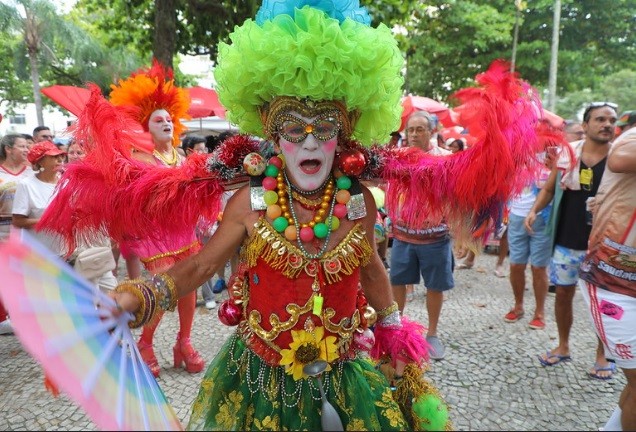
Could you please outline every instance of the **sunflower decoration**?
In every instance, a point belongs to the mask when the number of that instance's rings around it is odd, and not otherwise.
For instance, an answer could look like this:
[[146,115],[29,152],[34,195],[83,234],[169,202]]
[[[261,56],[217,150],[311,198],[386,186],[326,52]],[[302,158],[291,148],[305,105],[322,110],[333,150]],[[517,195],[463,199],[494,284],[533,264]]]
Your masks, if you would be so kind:
[[[291,330],[293,340],[290,344],[288,349],[281,350],[281,356],[280,365],[285,367],[287,374],[293,375],[294,380],[308,377],[303,373],[303,367],[307,364],[320,360],[329,361],[337,358],[336,336],[330,336],[324,337],[324,327],[316,327],[311,332],[304,330]],[[332,369],[329,364],[326,369],[328,371]]]

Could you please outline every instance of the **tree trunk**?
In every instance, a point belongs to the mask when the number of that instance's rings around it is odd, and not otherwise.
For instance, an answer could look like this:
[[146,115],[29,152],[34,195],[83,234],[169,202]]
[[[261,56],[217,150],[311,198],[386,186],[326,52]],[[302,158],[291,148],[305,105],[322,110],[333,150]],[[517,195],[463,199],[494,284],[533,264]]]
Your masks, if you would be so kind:
[[556,102],[557,73],[558,67],[558,54],[559,40],[560,24],[561,4],[561,0],[555,0],[554,5],[553,25],[550,66],[549,77],[549,89],[548,108],[553,112],[555,112]]
[[29,59],[31,71],[31,77],[33,88],[34,102],[35,102],[38,125],[40,126],[44,124],[42,109],[42,102],[40,86],[39,81],[39,72],[37,62],[37,55],[29,53]]
[[29,8],[23,5],[25,10],[25,16],[24,39],[29,59],[30,67],[30,73],[32,82],[34,99],[38,123],[39,126],[45,125],[44,124],[42,109],[42,101],[39,80],[39,72],[37,59],[39,51],[40,37],[38,26],[37,19]]
[[510,71],[513,72],[515,71],[516,63],[517,48],[518,44],[519,24],[520,17],[521,11],[519,2],[515,2],[516,9],[515,14],[515,19],[514,30],[512,50],[511,59]]
[[176,6],[177,0],[155,0],[155,24],[153,44],[153,56],[164,65],[173,68],[173,57],[175,53],[176,41],[176,22],[177,18],[176,11]]

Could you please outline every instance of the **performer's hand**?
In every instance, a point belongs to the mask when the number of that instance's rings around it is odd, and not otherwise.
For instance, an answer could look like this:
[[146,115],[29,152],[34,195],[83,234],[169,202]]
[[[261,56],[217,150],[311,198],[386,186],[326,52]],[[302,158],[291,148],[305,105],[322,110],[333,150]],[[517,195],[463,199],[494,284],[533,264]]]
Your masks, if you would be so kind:
[[524,226],[526,230],[530,235],[534,234],[533,225],[536,219],[536,214],[532,209],[527,216],[524,221]]
[[114,291],[109,294],[115,300],[116,308],[113,312],[114,316],[118,316],[125,311],[128,312],[135,313],[139,308],[139,301],[137,297],[130,293],[126,292],[114,292]]

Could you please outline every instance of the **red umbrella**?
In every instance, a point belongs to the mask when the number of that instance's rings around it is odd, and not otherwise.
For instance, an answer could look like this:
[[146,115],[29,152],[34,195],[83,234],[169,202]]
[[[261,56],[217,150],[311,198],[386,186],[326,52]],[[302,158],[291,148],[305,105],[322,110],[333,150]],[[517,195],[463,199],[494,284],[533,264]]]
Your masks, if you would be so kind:
[[448,127],[443,129],[439,132],[442,136],[445,141],[449,139],[464,139],[467,147],[471,147],[475,144],[476,140],[473,136],[469,135],[465,129],[461,126],[454,126]]
[[409,116],[416,111],[426,111],[437,116],[441,123],[446,126],[452,126],[454,124],[450,117],[450,109],[445,105],[431,98],[419,96],[411,95],[404,97],[402,101],[403,111],[401,119],[400,131],[404,129]]
[[42,93],[56,103],[74,115],[79,116],[83,110],[90,96],[90,92],[87,88],[65,85],[54,85],[47,87],[41,88]]
[[187,88],[188,92],[189,91],[191,99],[191,104],[188,113],[192,118],[201,118],[215,115],[222,118],[225,118],[225,108],[220,103],[216,92],[212,89],[198,86]]

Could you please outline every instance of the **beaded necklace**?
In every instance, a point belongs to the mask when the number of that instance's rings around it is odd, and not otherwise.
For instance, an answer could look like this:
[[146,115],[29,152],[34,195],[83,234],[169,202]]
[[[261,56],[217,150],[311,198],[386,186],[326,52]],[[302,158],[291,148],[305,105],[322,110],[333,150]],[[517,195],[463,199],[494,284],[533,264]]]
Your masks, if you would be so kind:
[[[302,194],[306,192],[294,187],[285,173],[282,162],[279,158],[273,157],[265,170],[265,177],[262,183],[265,192],[263,198],[267,206],[267,215],[272,221],[272,226],[278,233],[284,233],[285,238],[290,241],[296,241],[300,249],[307,258],[312,259],[320,258],[325,252],[332,232],[339,228],[341,218],[347,215],[346,205],[350,198],[350,194],[347,190],[351,184],[350,179],[344,175],[335,182],[332,176],[328,177],[319,188],[310,192],[314,193],[324,189],[324,193],[320,201],[310,200],[316,211],[312,219],[305,223],[300,223],[293,205],[295,199],[303,206],[303,201],[310,201],[304,197],[300,198],[296,193]],[[314,238],[324,239],[324,243],[317,254],[311,254],[305,249],[303,243],[313,242]]]
[[161,153],[155,149],[152,154],[169,166],[174,166],[177,162],[178,158],[178,154],[175,148],[173,146],[172,150],[172,154],[171,161],[167,158]]
[[[340,223],[334,228],[333,210],[336,202],[335,195],[331,199],[330,207],[328,216],[326,220],[332,223],[326,224],[321,222],[314,225],[311,237],[308,241],[313,240],[314,235],[319,238],[324,238],[323,244],[319,251],[315,254],[311,254],[304,248],[303,241],[303,236],[307,240],[308,234],[304,236],[302,231],[312,229],[307,226],[302,227],[301,231],[296,240],[299,248],[307,259],[317,259],[323,256],[326,250],[332,232],[336,230]],[[298,220],[295,212],[290,192],[289,196],[290,200],[290,204],[289,206],[295,226],[299,226]],[[291,183],[285,174],[285,179],[287,183],[289,190],[291,190]],[[326,231],[326,235],[323,236],[323,231]]]
[[311,210],[315,210],[320,207],[322,202],[322,198],[311,199],[307,198],[300,194],[295,191],[292,191],[292,198],[296,201],[300,203],[304,208]]
[[298,188],[294,185],[292,183],[291,187],[291,190],[301,195],[307,196],[315,194],[320,192],[323,191],[331,179],[331,176],[328,176],[319,187],[315,189],[310,191],[306,191]]

